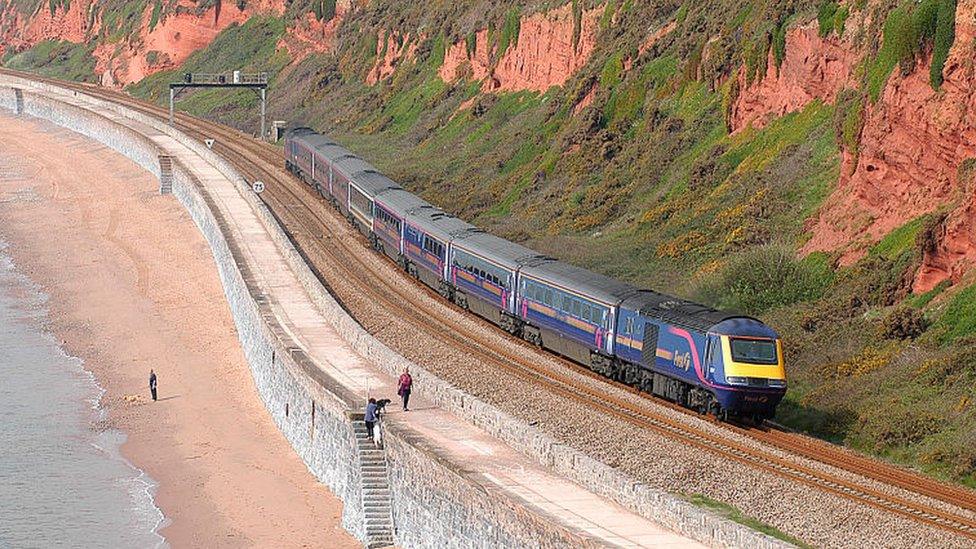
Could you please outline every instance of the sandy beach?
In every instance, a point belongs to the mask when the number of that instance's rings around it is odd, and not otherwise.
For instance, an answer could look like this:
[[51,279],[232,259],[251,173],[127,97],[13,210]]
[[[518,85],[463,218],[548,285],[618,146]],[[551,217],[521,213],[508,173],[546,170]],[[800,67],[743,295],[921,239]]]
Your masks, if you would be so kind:
[[[0,238],[11,244],[8,251],[20,269],[49,295],[50,327],[69,353],[82,358],[106,392],[103,399],[110,425],[128,434],[121,453],[159,483],[156,502],[170,522],[161,532],[172,546],[361,547],[340,525],[341,502],[314,479],[274,425],[259,398],[243,356],[209,249],[181,205],[171,196],[159,196],[156,179],[130,161],[98,143],[43,121],[4,114],[0,114],[0,159],[6,175],[0,190]],[[151,402],[147,384],[150,368],[158,372],[160,401]]]

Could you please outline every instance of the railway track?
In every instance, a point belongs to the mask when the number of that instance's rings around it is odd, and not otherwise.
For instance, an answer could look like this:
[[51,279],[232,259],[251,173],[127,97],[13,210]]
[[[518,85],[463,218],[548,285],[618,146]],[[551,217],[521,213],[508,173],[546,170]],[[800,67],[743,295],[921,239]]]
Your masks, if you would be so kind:
[[[321,257],[346,273],[348,282],[418,330],[444,344],[459,348],[474,358],[563,397],[573,399],[594,410],[704,450],[765,470],[770,473],[976,541],[976,522],[964,513],[956,513],[898,496],[893,496],[871,486],[808,466],[752,446],[649,410],[644,406],[578,381],[581,375],[607,383],[613,383],[576,364],[559,359],[567,367],[559,370],[538,365],[526,358],[537,350],[521,340],[509,337],[506,345],[493,345],[475,331],[429,313],[429,304],[401,289],[407,275],[390,276],[391,264],[386,264],[386,271],[361,257],[366,241],[342,221],[338,213],[326,207],[319,196],[283,169],[283,156],[276,148],[255,141],[237,131],[179,113],[176,126],[196,138],[218,137],[214,150],[228,159],[250,180],[261,179],[269,185],[261,196],[286,228],[297,246],[312,262]],[[799,456],[822,463],[969,511],[976,511],[976,493],[848,452],[821,441],[774,429],[750,429],[728,425],[732,431]],[[145,114],[165,119],[169,113],[158,106],[147,104],[120,93],[84,85],[51,81],[53,83],[121,103]],[[660,404],[662,403],[619,383],[615,385]],[[438,294],[422,287],[427,298]],[[324,230],[334,238],[320,238]]]

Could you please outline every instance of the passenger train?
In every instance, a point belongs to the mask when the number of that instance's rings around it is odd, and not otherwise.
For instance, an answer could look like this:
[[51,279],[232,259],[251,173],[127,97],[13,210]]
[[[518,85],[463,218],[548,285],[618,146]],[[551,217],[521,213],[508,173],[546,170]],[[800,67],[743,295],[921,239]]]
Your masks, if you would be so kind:
[[772,416],[787,390],[781,342],[776,332],[755,318],[724,312],[627,284],[542,255],[530,249],[492,235],[420,199],[335,142],[307,127],[289,129],[285,139],[286,168],[332,203],[378,251],[397,263],[399,267],[455,304],[482,317],[514,335],[577,362],[602,375],[704,413],[761,421]]

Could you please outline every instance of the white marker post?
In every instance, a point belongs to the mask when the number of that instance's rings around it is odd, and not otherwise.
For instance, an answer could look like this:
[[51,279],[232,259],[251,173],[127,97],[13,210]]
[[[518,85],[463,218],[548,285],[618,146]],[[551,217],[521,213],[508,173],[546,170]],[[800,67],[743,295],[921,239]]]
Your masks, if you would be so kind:
[[262,193],[265,189],[265,184],[261,181],[256,181],[252,184],[252,188],[254,192],[258,194]]
[[206,145],[211,150],[216,140],[212,138],[208,138],[204,140]]

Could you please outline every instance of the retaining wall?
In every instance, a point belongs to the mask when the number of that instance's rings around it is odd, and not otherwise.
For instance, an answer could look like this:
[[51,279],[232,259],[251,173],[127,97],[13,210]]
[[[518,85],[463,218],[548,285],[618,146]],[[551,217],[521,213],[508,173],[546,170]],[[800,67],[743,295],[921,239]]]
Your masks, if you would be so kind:
[[[174,195],[183,203],[210,244],[256,385],[274,420],[312,472],[345,502],[342,525],[360,539],[364,539],[359,473],[356,464],[354,436],[346,413],[359,407],[362,400],[320,372],[302,351],[287,345],[288,338],[276,324],[267,299],[253,284],[248,290],[246,266],[226,240],[219,221],[198,185],[178,161],[174,161]],[[263,203],[252,192],[243,192],[324,316],[356,352],[394,376],[409,365],[422,395],[580,484],[676,532],[713,546],[784,547],[788,544],[716,516],[666,492],[648,486],[576,450],[559,443],[539,429],[453,387],[400,356],[366,332],[339,305],[316,278]],[[552,526],[503,495],[490,493],[479,480],[453,467],[406,433],[388,428],[386,437],[397,544],[407,547],[490,545],[578,545],[585,540]],[[131,158],[158,177],[157,151],[148,140],[84,109],[25,93],[25,113],[48,119],[100,141]],[[125,115],[181,142],[209,161],[243,190],[247,184],[227,162],[200,143],[157,120],[126,110]],[[51,87],[9,77],[0,77],[0,81],[39,91],[57,91]],[[6,93],[0,93],[0,107],[11,108]],[[105,110],[120,112],[125,108],[105,103]]]

